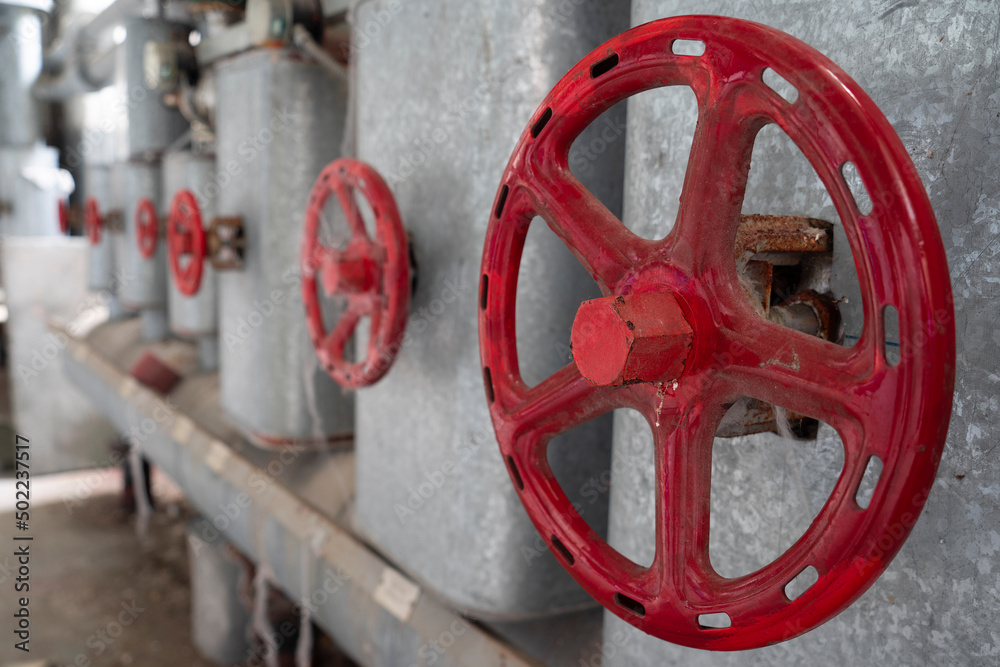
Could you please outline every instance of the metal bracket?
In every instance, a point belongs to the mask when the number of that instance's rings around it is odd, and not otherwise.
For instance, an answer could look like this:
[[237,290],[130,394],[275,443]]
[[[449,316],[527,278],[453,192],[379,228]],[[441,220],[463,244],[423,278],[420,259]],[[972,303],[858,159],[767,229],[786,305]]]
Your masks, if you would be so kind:
[[[768,320],[837,343],[842,342],[843,326],[836,300],[820,292],[828,290],[833,248],[833,224],[822,220],[793,216],[743,215],[738,230],[734,252],[741,281],[747,296]],[[732,407],[716,433],[716,437],[735,437],[765,432],[783,432],[798,439],[815,439],[818,431],[818,421],[789,411],[783,415],[784,424],[780,425],[773,405],[754,399],[745,399]]]
[[103,226],[107,231],[114,232],[120,232],[124,230],[124,217],[121,209],[114,209],[108,211],[105,215],[103,221]]
[[242,217],[217,217],[212,220],[206,233],[209,258],[213,267],[219,270],[235,270],[242,269],[244,265],[245,239]]

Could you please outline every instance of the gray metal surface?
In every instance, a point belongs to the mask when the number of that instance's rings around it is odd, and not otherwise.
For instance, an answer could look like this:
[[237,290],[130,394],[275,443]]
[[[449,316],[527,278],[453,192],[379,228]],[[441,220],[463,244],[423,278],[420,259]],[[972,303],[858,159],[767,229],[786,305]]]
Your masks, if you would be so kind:
[[[58,234],[57,204],[63,194],[58,186],[58,150],[39,144],[21,147],[8,147],[0,145],[0,201],[10,206],[7,212],[0,211],[0,236],[52,236]],[[4,94],[0,87],[0,98]]]
[[[192,373],[197,359],[192,345],[176,341],[142,345],[137,320],[102,325],[82,340],[69,341],[65,374],[110,415],[116,426],[180,487],[206,520],[198,526],[198,535],[209,542],[228,541],[256,563],[292,599],[309,609],[312,620],[322,627],[347,654],[361,665],[376,667],[439,665],[445,667],[524,667],[540,664],[439,603],[434,595],[414,584],[343,527],[349,520],[355,458],[353,453],[311,452],[299,447],[267,453],[250,445],[221,416],[217,375]],[[124,370],[149,349],[186,375],[167,400],[140,385]],[[255,665],[260,656],[248,660]]]
[[[322,443],[353,431],[354,395],[340,389],[320,367],[307,332],[299,278],[301,231],[309,192],[321,169],[338,156],[346,110],[347,83],[333,81],[322,68],[303,61],[295,51],[263,48],[217,64],[218,97],[217,118],[217,162],[226,180],[217,184],[217,215],[242,217],[246,242],[245,268],[219,273],[221,355],[220,360],[222,405],[232,420],[261,444],[279,444],[291,441]],[[248,101],[246,91],[255,91]]]
[[250,48],[251,44],[249,33],[245,22],[240,22],[229,26],[202,40],[195,50],[199,65],[206,66],[224,58],[237,54]]
[[[358,520],[361,528],[388,556],[459,609],[478,617],[526,619],[594,604],[547,552],[525,513],[502,463],[487,410],[478,352],[477,289],[485,231],[503,168],[532,114],[552,85],[579,59],[604,40],[627,27],[628,2],[492,1],[435,0],[422,3],[370,2],[359,6],[354,22],[359,158],[373,165],[389,183],[413,242],[417,279],[405,341],[392,369],[378,384],[358,394]],[[580,300],[596,295],[596,287],[542,221],[532,226],[521,267],[517,314],[520,361],[528,382],[534,384],[568,362],[569,328]],[[550,448],[550,461],[570,499],[578,501],[597,531],[606,526],[607,496],[583,497],[593,479],[608,468],[610,421],[604,418],[556,440]],[[581,175],[614,210],[620,209],[623,140],[604,145],[602,157],[592,162],[576,152],[570,164],[584,163]]]
[[166,310],[161,308],[147,308],[140,311],[140,321],[142,329],[142,336],[144,341],[160,341],[166,339],[169,335],[168,319]]
[[125,21],[126,39],[122,47],[117,50],[115,72],[115,88],[120,101],[119,113],[123,108],[125,112],[118,120],[118,133],[124,132],[121,143],[116,143],[120,160],[143,157],[148,159],[158,156],[175,140],[188,129],[188,123],[176,108],[166,106],[161,99],[161,94],[148,88],[145,79],[143,57],[146,42],[186,41],[189,29],[179,25],[153,19],[132,18]]
[[40,130],[37,104],[31,93],[31,88],[41,72],[42,64],[42,31],[41,16],[39,12],[28,8],[0,5],[0,62],[4,63],[0,69],[0,146],[30,146],[38,139]]
[[140,200],[151,199],[158,217],[164,209],[160,164],[140,161],[131,161],[123,164],[124,187],[123,210],[124,232],[120,249],[123,254],[120,261],[128,280],[123,280],[119,294],[123,306],[130,309],[165,309],[167,302],[167,284],[166,243],[157,243],[155,255],[147,260],[139,251],[137,236],[136,213]]
[[191,588],[191,640],[202,655],[221,664],[237,664],[244,661],[251,650],[249,635],[250,611],[241,596],[241,589],[248,588],[248,568],[229,544],[221,540],[208,540],[202,534],[206,519],[201,517],[188,523],[187,533]]
[[[217,187],[214,155],[193,153],[189,150],[168,153],[164,158],[163,165],[164,198],[163,211],[167,214],[178,191],[184,189],[191,191],[198,201],[203,226],[207,229],[215,215],[216,205],[215,195]],[[177,289],[173,276],[168,276],[168,291],[170,327],[175,334],[189,337],[216,336],[218,329],[217,296],[217,273],[206,259],[203,268],[200,289],[196,295],[189,297],[184,295]]]
[[[770,0],[741,4],[720,1],[635,0],[633,25],[674,14],[725,14],[773,25],[807,42],[835,61],[867,91],[899,133],[929,191],[948,254],[955,296],[958,361],[957,386],[948,443],[935,486],[911,536],[885,574],[858,602],[827,624],[793,641],[750,652],[723,654],[690,650],[657,641],[606,612],[603,664],[624,665],[969,664],[996,664],[1000,649],[994,628],[1000,604],[995,562],[1000,543],[999,478],[992,452],[1000,433],[996,395],[998,339],[994,336],[998,277],[996,220],[1000,194],[995,175],[1000,167],[995,98],[998,65],[993,55],[998,19],[994,2],[794,2]],[[790,443],[774,436],[717,442],[714,450],[710,552],[713,564],[721,573],[746,573],[769,562],[801,535],[828,495],[843,460],[842,446],[826,427],[816,443]],[[696,110],[691,91],[676,89],[633,97],[629,106],[625,223],[645,235],[665,235],[675,216]],[[640,563],[651,558],[654,503],[652,456],[648,427],[636,413],[621,413],[615,420],[615,457],[629,463],[613,470],[610,543]],[[755,148],[744,213],[805,215],[838,221],[827,196],[802,156],[772,126],[763,131]],[[849,249],[839,225],[835,227],[833,293],[848,294],[853,275]],[[859,331],[858,299],[851,297],[845,309],[848,335]]]
[[101,295],[89,292],[80,277],[84,274],[88,251],[86,239],[55,237],[45,238],[6,238],[0,245],[0,263],[8,313],[5,332],[9,355],[8,371],[14,427],[32,442],[31,472],[42,474],[106,465],[108,445],[115,433],[103,415],[78,388],[67,382],[61,370],[69,339],[48,330],[46,321],[50,318],[76,322],[74,329],[81,333],[103,317],[105,302]]
[[[130,255],[126,243],[125,220],[127,200],[126,193],[126,186],[129,179],[127,172],[129,168],[129,161],[116,161],[110,164],[109,173],[109,202],[107,206],[101,205],[101,213],[104,217],[108,212],[115,211],[121,215],[121,223],[116,229],[110,229],[105,225],[102,235],[106,234],[111,237],[112,257],[114,274],[120,277],[116,291],[120,294],[123,288],[123,283],[137,280],[136,275],[129,272],[128,265]],[[114,146],[121,146],[120,142],[116,142]]]
[[[116,280],[113,237],[107,230],[103,230],[98,244],[93,245],[88,241],[89,257],[87,274],[89,289],[95,291],[117,292],[118,286]],[[86,185],[85,196],[95,198],[101,211],[106,212],[111,199],[111,170],[106,166],[93,164],[87,166],[85,178]]]

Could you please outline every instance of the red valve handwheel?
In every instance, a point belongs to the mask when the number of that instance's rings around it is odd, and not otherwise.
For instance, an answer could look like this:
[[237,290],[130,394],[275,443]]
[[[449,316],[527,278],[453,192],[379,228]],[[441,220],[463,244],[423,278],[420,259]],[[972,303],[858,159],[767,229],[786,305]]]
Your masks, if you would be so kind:
[[[301,259],[303,275],[302,290],[309,332],[321,364],[338,384],[347,388],[357,388],[374,384],[387,372],[400,348],[408,315],[411,290],[408,242],[395,201],[387,184],[371,166],[355,160],[339,159],[327,166],[314,184],[306,214]],[[332,248],[321,243],[319,236],[323,208],[331,194],[335,194],[350,226],[351,238],[343,248]],[[371,317],[370,335],[364,359],[349,363],[344,356],[345,348],[360,320],[365,314]],[[336,325],[328,331],[323,321],[318,292],[317,277],[327,295],[341,295],[347,297],[347,306]],[[358,193],[368,201],[375,220],[375,239],[368,235],[353,193]]]
[[142,257],[149,259],[155,255],[159,232],[159,228],[155,206],[149,198],[142,198],[138,203],[135,214],[136,235],[138,248]]
[[65,199],[58,199],[58,219],[60,232],[64,235],[69,234],[69,214],[68,205]]
[[[195,196],[188,190],[179,190],[173,199],[170,210],[167,227],[167,245],[170,268],[178,289],[185,296],[194,296],[199,291],[200,287],[206,250],[206,240],[199,207]],[[181,266],[183,257],[187,257],[186,265]]]
[[[480,346],[487,397],[503,457],[530,517],[564,567],[604,606],[649,634],[686,646],[720,650],[751,649],[788,639],[812,629],[846,608],[878,578],[907,537],[931,489],[946,437],[954,388],[955,350],[952,302],[946,259],[929,199],[902,143],[875,104],[840,68],[806,44],[767,26],[726,18],[690,15],[646,24],[612,39],[575,66],[545,99],[519,142],[503,176],[487,232],[481,275]],[[734,247],[755,135],[769,122],[777,123],[807,156],[832,198],[849,240],[863,296],[864,329],[855,346],[846,348],[769,323],[754,311],[738,285]],[[712,568],[708,553],[712,444],[726,406],[747,395],[827,422],[839,432],[845,448],[844,466],[831,496],[804,535],[774,562],[746,576],[725,579]],[[569,172],[568,151],[574,139],[599,115],[629,96],[665,85],[688,85],[698,97],[699,116],[675,226],[665,239],[650,242],[631,233]],[[621,406],[642,412],[654,433],[656,472],[656,554],[651,567],[640,567],[611,548],[578,515],[559,486],[546,460],[546,445],[552,437]],[[532,388],[519,373],[514,321],[518,269],[529,223],[537,213],[562,239],[598,283],[605,298],[584,303],[574,323],[574,362]],[[884,309],[891,305],[898,311],[902,361],[891,367],[884,354]],[[840,170],[848,160],[855,165],[875,205],[870,213],[862,215]],[[855,496],[870,456],[880,457],[884,467],[867,509],[860,508]],[[764,68],[772,68],[798,90],[791,104],[762,82]],[[793,601],[783,588],[810,565],[819,572],[819,580]],[[702,56],[673,55],[674,40],[704,41]],[[731,628],[703,628],[698,616],[726,612]]]
[[104,222],[99,210],[98,203],[94,197],[89,197],[85,200],[84,209],[84,218],[85,232],[92,245],[96,245],[100,243],[102,232]]

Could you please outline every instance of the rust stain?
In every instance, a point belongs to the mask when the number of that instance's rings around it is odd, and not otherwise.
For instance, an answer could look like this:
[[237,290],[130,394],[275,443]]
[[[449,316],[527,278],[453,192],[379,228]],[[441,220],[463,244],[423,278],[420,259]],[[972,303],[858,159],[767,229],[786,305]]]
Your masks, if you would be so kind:
[[212,220],[206,233],[207,251],[212,265],[218,269],[237,269],[242,268],[244,261],[245,237],[243,227],[243,221],[241,217],[217,217]]
[[822,220],[799,216],[743,215],[737,233],[735,252],[737,260],[748,259],[754,254],[768,252],[818,253],[831,252],[833,243],[832,224]]

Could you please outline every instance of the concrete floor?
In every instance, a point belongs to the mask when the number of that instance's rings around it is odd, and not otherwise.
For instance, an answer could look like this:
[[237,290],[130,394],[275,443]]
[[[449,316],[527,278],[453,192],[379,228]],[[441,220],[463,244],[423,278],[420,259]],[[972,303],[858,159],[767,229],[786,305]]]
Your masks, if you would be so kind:
[[[13,553],[14,515],[9,513],[0,514],[0,631],[0,666],[46,661],[52,665],[128,665],[166,667],[210,667],[210,663],[200,657],[190,642],[188,570],[185,524],[191,513],[169,481],[154,472],[154,490],[161,510],[153,514],[146,539],[137,538],[133,518],[121,506],[121,471],[108,470],[43,478],[33,479],[33,502],[30,518],[31,549],[30,574],[30,655],[15,649],[12,632],[18,594],[14,592],[16,565]],[[0,508],[14,494],[11,480],[0,481]]]

